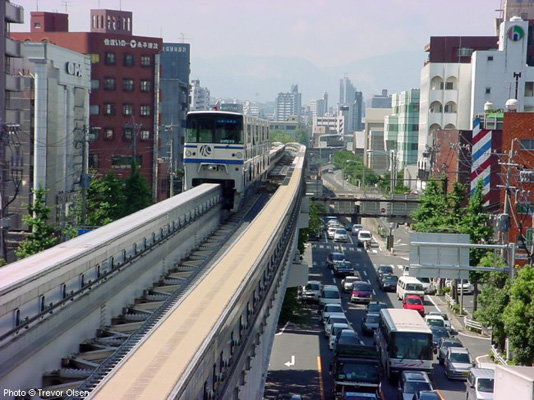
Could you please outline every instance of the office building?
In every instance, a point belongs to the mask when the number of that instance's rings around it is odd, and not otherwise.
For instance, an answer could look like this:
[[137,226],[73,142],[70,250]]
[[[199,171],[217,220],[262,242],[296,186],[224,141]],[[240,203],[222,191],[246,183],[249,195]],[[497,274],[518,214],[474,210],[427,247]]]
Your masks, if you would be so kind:
[[299,119],[301,115],[302,96],[298,89],[298,85],[294,84],[291,88],[291,92],[279,93],[276,99],[275,104],[275,115],[274,117],[275,121],[284,121],[288,120],[292,116],[297,116]]
[[69,32],[67,14],[43,12],[31,12],[31,33],[11,33],[12,37],[18,40],[40,42],[45,40],[53,44],[90,56],[91,60],[91,85],[89,129],[99,128],[97,138],[89,144],[89,167],[102,174],[113,172],[116,177],[124,179],[130,174],[131,162],[135,160],[141,174],[151,186],[154,200],[162,197],[161,190],[164,182],[159,182],[158,169],[158,158],[159,128],[158,123],[159,105],[156,94],[159,93],[160,69],[159,53],[162,49],[162,39],[132,35],[132,12],[101,9],[91,10],[90,21],[90,32]]
[[189,109],[190,50],[190,45],[186,43],[164,43],[162,51],[160,55],[161,69],[160,86],[161,90],[160,109],[160,135],[159,157],[164,161],[160,166],[160,175],[164,183],[161,189],[164,198],[171,196],[182,191],[182,183],[181,178],[182,174],[178,173],[183,167],[183,149],[185,134],[185,122],[187,113]]
[[190,90],[190,111],[195,111],[210,110],[210,93],[209,89],[200,85],[200,80],[196,79],[191,81]]

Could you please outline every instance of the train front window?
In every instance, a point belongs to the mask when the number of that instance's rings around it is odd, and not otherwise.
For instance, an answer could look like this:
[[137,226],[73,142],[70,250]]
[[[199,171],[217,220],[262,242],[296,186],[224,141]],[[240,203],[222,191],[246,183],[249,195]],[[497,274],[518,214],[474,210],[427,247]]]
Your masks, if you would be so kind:
[[203,114],[194,114],[187,117],[187,124],[186,141],[189,143],[204,143],[227,144],[243,144],[243,125],[242,116],[231,115]]

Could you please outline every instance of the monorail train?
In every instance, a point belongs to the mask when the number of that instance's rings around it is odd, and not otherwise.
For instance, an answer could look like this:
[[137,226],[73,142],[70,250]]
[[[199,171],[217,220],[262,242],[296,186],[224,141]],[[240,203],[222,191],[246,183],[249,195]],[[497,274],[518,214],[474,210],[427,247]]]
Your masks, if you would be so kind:
[[268,121],[234,112],[211,110],[213,111],[193,111],[188,113],[186,123],[186,135],[184,147],[185,191],[204,183],[217,183],[222,185],[225,201],[224,208],[234,211],[238,209],[240,204],[250,190],[256,187],[265,177],[271,166],[283,155],[283,145],[271,148],[269,137],[269,126]]

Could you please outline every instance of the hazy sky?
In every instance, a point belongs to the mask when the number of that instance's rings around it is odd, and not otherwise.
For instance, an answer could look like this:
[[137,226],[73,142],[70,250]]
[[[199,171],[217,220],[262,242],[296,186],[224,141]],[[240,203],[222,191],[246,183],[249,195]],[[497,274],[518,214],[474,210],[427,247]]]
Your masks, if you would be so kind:
[[338,66],[373,56],[399,52],[420,51],[424,56],[424,47],[429,41],[430,36],[493,35],[497,11],[501,6],[501,0],[151,0],[10,0],[14,3],[24,7],[26,23],[22,26],[13,24],[12,31],[29,31],[30,11],[65,11],[69,14],[70,31],[89,31],[90,9],[104,8],[133,11],[133,30],[135,35],[159,37],[168,42],[179,42],[183,39],[191,45],[192,67],[192,77],[197,77],[194,70],[196,57],[204,59],[223,55],[292,56],[306,59],[320,68]]

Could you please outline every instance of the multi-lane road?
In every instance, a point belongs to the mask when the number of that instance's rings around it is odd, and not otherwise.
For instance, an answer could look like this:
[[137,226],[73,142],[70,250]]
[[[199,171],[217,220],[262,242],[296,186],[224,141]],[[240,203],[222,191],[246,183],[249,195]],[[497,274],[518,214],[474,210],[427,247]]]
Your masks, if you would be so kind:
[[[332,398],[332,386],[329,368],[332,357],[322,326],[319,320],[316,305],[304,306],[302,322],[298,324],[289,324],[277,333],[274,344],[270,362],[265,395],[265,399],[276,399],[277,393],[298,393],[306,400],[323,400]],[[377,283],[375,269],[380,264],[388,264],[393,266],[396,274],[401,275],[403,265],[407,264],[408,238],[407,232],[400,228],[396,233],[395,247],[397,251],[394,256],[383,248],[383,243],[379,240],[368,252],[356,245],[357,239],[352,236],[349,243],[340,244],[329,241],[324,237],[319,241],[311,242],[304,255],[304,261],[309,264],[309,280],[319,280],[324,284],[341,283],[326,266],[326,255],[332,251],[342,251],[364,279],[369,281],[373,287],[373,300],[383,301],[391,307],[401,307],[395,293],[386,293],[381,291]],[[473,357],[479,361],[488,362],[487,357],[490,344],[489,339],[465,331],[460,320],[451,317],[453,326],[458,332],[458,337],[470,351]],[[451,381],[444,376],[443,368],[436,362],[434,373],[434,385],[445,400],[465,400],[465,383],[461,381]],[[362,334],[360,324],[365,312],[365,306],[352,304],[348,300],[348,294],[343,294],[343,305],[348,318],[366,344],[373,344],[373,339]],[[428,295],[425,300],[426,312],[438,309],[448,311],[442,297]],[[384,378],[383,391],[386,399],[397,399],[397,388]],[[466,305],[472,296],[465,296]]]

